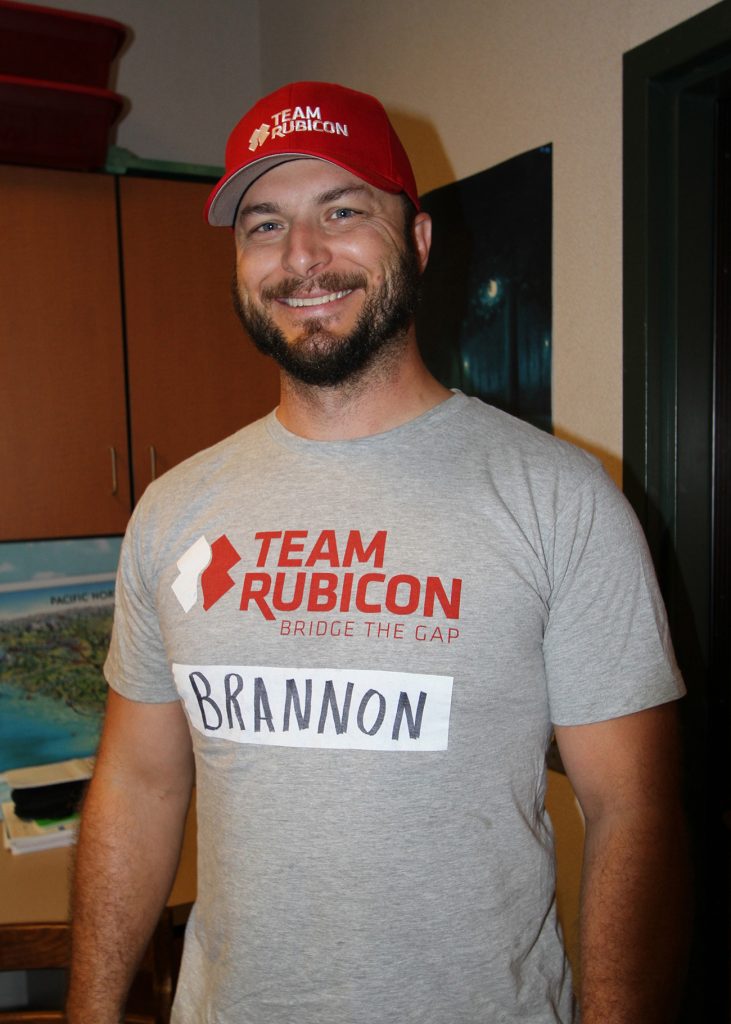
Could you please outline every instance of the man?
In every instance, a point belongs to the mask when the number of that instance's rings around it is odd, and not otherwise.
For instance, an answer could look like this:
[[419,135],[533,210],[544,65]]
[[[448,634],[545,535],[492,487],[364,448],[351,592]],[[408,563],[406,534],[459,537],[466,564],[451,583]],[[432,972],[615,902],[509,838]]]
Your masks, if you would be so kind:
[[297,82],[260,101],[231,133],[223,178],[208,201],[208,221],[235,229],[235,305],[249,334],[281,367],[281,402],[272,414],[167,474],[149,488],[131,520],[119,571],[115,630],[106,669],[111,688],[105,730],[82,824],[75,897],[75,966],[69,1003],[71,1024],[117,1021],[126,989],[172,883],[195,764],[199,843],[198,901],[190,920],[173,1019],[180,1024],[500,1024],[574,1021],[572,985],[556,924],[551,828],[544,809],[546,747],[553,730],[588,824],[581,910],[583,1024],[669,1021],[680,952],[682,844],[678,804],[674,701],[682,692],[650,563],[636,522],[594,458],[436,382],[420,360],[413,320],[419,277],[428,259],[431,225],[420,204],[408,158],[377,100],[332,84]]

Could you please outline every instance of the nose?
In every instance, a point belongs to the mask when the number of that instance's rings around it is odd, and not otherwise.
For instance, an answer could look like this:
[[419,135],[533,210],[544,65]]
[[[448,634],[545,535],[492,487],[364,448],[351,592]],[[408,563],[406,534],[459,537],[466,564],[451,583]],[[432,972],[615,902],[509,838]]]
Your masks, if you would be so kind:
[[304,221],[291,222],[287,231],[285,244],[282,259],[283,268],[288,272],[301,277],[311,277],[325,269],[331,258],[328,244],[317,224]]

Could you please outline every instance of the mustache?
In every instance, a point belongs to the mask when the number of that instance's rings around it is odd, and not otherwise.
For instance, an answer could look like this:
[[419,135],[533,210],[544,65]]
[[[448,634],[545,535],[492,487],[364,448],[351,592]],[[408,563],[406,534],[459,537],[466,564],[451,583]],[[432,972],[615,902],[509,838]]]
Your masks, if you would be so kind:
[[305,282],[297,278],[287,278],[275,285],[263,288],[261,294],[262,300],[267,301],[290,298],[294,296],[305,297],[315,291],[334,292],[367,288],[367,280],[365,275],[356,273],[342,274],[330,271],[326,271]]

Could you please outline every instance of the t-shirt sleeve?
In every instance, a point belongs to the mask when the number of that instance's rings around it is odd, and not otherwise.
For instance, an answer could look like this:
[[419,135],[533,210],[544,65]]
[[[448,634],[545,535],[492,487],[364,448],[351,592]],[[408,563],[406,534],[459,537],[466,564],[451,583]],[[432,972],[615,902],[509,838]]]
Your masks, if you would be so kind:
[[153,560],[150,552],[144,549],[142,541],[142,502],[135,510],[129,524],[122,547],[115,588],[115,609],[111,642],[104,668],[105,677],[112,688],[126,698],[137,701],[154,703],[170,702],[179,698],[170,670],[160,630],[153,585],[149,577]]
[[599,467],[576,489],[557,516],[553,550],[552,585],[548,622],[544,636],[544,653],[551,720],[558,725],[584,724],[617,717],[676,699],[685,692],[672,649],[665,610],[644,535],[629,503]]

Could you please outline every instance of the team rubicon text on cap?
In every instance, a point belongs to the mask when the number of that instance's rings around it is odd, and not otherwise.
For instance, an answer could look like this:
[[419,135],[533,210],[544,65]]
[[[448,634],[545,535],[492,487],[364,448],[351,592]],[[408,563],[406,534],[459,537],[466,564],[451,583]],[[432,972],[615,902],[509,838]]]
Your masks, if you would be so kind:
[[418,210],[419,206],[418,194],[410,162],[382,104],[370,95],[335,84],[315,82],[299,82],[285,86],[260,100],[233,128],[226,147],[226,172],[211,193],[206,208],[206,216],[210,224],[232,227],[241,197],[256,180],[279,164],[297,159],[314,158],[330,162],[348,171],[376,188],[393,193],[405,193]]
[[349,135],[348,125],[336,120],[329,120],[323,117],[320,106],[310,107],[309,105],[304,108],[298,106],[293,109],[285,109],[271,115],[270,123],[264,122],[252,132],[249,142],[249,150],[254,152],[269,139],[281,138],[293,132],[321,132],[338,135]]

